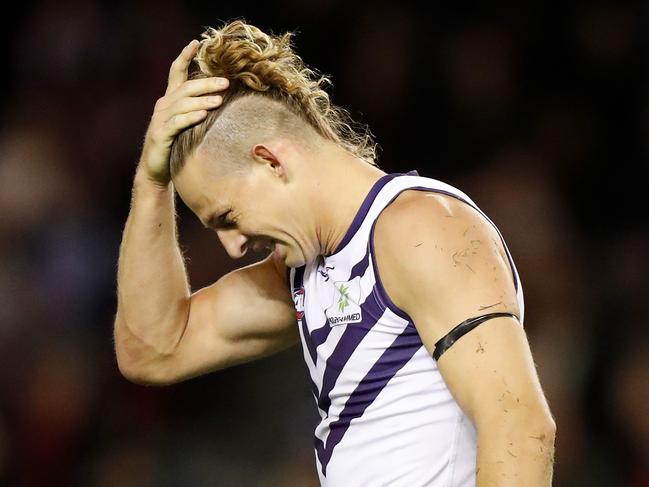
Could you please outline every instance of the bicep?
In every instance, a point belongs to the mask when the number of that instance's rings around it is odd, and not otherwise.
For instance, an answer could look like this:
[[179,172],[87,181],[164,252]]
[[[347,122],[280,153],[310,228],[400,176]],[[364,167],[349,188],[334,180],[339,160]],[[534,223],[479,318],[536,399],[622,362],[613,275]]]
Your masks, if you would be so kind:
[[297,343],[299,337],[295,322],[295,310],[285,277],[270,256],[263,261],[234,271],[224,276],[215,283],[192,294],[186,327],[177,347],[166,366],[175,381],[264,357],[285,349]]
[[479,428],[502,428],[507,418],[528,418],[532,420],[550,414],[538,379],[531,351],[524,330],[515,317],[499,317],[484,322],[459,340],[439,358],[438,367],[450,391],[462,409]]

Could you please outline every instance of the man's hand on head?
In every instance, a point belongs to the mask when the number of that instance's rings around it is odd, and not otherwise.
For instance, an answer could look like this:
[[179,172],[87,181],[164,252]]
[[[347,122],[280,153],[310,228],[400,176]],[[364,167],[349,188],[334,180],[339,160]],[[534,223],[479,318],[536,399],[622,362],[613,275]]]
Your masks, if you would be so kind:
[[148,179],[161,186],[166,187],[170,180],[170,173],[169,162],[172,143],[176,135],[187,128],[200,122],[207,116],[208,110],[216,108],[222,104],[222,97],[214,94],[227,88],[229,84],[227,78],[211,77],[192,80],[188,80],[188,68],[199,46],[199,41],[194,40],[187,45],[173,62],[170,68],[167,90],[163,96],[157,100],[145,138],[139,169],[143,170]]

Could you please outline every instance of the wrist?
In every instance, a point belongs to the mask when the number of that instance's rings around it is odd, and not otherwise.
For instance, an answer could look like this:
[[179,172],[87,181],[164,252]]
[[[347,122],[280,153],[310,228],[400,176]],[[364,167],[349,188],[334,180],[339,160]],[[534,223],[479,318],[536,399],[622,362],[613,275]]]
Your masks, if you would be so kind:
[[172,188],[171,181],[169,180],[165,181],[157,180],[150,175],[141,163],[136,170],[133,184],[135,188],[141,188],[146,191],[150,191],[164,193],[168,193]]

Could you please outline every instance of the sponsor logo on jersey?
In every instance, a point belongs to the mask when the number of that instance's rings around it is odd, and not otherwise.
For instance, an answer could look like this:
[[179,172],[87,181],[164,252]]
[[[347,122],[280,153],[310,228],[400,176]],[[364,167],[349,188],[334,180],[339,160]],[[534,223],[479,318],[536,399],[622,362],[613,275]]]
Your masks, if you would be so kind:
[[296,312],[296,316],[297,320],[301,320],[304,315],[304,298],[305,294],[304,287],[299,288],[293,291],[293,299],[295,306]]
[[360,282],[360,277],[356,277],[351,281],[340,281],[334,283],[334,296],[333,303],[324,311],[330,326],[342,324],[358,323],[362,321],[362,311],[359,304],[361,295]]

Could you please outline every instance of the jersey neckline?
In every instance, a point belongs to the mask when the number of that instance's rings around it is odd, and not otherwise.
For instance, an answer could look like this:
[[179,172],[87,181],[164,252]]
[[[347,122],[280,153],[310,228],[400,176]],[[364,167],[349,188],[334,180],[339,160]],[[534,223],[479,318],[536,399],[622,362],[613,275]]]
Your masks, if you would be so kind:
[[360,227],[378,194],[388,182],[397,177],[402,176],[420,176],[416,170],[412,170],[406,173],[390,173],[383,176],[376,181],[364,199],[343,238],[332,254],[324,258],[329,258],[337,254],[347,246]]

